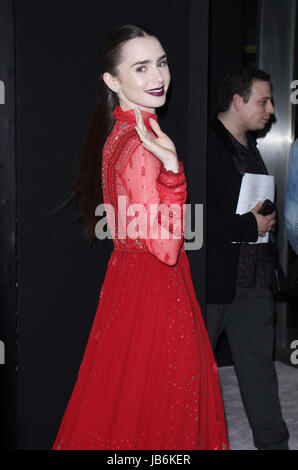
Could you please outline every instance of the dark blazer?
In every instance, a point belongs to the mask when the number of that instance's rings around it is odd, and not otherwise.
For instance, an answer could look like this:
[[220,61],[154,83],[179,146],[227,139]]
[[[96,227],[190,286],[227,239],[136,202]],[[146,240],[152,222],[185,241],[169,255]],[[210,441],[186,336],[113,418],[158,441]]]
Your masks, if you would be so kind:
[[[241,173],[237,170],[234,146],[223,124],[216,117],[208,127],[207,189],[206,227],[207,239],[207,303],[220,304],[231,303],[235,296],[240,245],[231,243],[232,241],[241,242],[257,242],[258,234],[257,221],[252,212],[241,215],[235,215],[242,178]],[[248,134],[249,142],[255,145],[255,139]],[[265,166],[258,151],[258,157],[267,174]]]

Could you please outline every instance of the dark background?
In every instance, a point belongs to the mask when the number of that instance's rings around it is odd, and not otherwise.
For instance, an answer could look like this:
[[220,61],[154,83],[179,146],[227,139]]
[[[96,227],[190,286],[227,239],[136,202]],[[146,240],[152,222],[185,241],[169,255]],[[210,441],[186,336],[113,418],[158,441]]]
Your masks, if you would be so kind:
[[[3,417],[1,427],[1,447],[5,449],[49,449],[54,441],[62,416],[72,391],[94,317],[112,246],[110,240],[98,241],[90,248],[83,236],[82,225],[77,221],[74,203],[55,215],[49,215],[72,191],[79,149],[86,132],[95,101],[99,73],[98,48],[103,34],[117,24],[136,23],[149,28],[160,40],[168,55],[172,79],[172,84],[166,107],[160,114],[160,125],[173,139],[187,172],[189,191],[189,202],[206,204],[206,130],[208,118],[216,112],[217,87],[222,76],[231,67],[255,62],[258,2],[254,0],[153,0],[148,4],[133,0],[106,3],[96,0],[74,1],[0,0],[0,50],[1,54],[0,79],[6,81],[6,104],[0,106],[0,141],[1,159],[0,184],[1,224],[4,228],[0,248],[2,260],[0,289],[3,308],[0,336],[6,347],[5,366],[0,366],[1,391],[0,412]],[[203,314],[205,310],[205,247],[200,250],[189,252],[193,280]],[[219,346],[216,358],[220,366],[233,363],[224,337]]]
[[[48,215],[72,190],[78,152],[89,122],[97,91],[98,63],[98,45],[104,33],[116,24],[133,23],[142,24],[156,34],[167,51],[172,74],[172,87],[166,111],[160,118],[161,126],[175,141],[180,158],[184,161],[188,171],[192,170],[188,157],[189,134],[193,132],[189,125],[189,73],[192,66],[188,61],[190,42],[189,17],[190,7],[200,16],[192,16],[192,23],[195,28],[205,15],[202,32],[195,38],[205,42],[199,45],[206,59],[208,50],[207,21],[206,15],[208,2],[199,2],[197,7],[186,1],[151,1],[144,15],[144,6],[139,1],[113,2],[113,15],[110,6],[97,1],[60,2],[56,1],[17,0],[15,4],[16,72],[16,118],[17,232],[17,309],[18,313],[17,376],[17,446],[21,449],[45,449],[51,446],[74,384],[93,320],[112,245],[111,241],[100,241],[89,247],[84,239],[81,224],[74,221],[76,213],[74,204],[54,216]],[[207,100],[203,82],[200,77],[196,85],[199,91],[190,105],[196,111],[207,107],[197,100]],[[205,177],[201,173],[199,189],[191,195],[200,203],[204,203]],[[195,264],[196,279],[203,278],[204,265],[199,262]],[[198,154],[191,157],[200,160],[205,153],[203,140]],[[204,291],[196,283],[200,301],[204,306]],[[201,72],[207,71],[207,62],[200,61]],[[207,79],[207,73],[201,75]]]

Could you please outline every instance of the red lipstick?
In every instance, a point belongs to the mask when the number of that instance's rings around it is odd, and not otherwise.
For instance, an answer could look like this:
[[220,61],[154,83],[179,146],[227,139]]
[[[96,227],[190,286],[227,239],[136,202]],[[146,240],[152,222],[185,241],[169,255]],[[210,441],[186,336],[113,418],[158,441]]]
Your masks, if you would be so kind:
[[147,93],[153,96],[163,96],[165,92],[164,91],[164,86],[161,87],[149,90],[146,90],[146,94]]

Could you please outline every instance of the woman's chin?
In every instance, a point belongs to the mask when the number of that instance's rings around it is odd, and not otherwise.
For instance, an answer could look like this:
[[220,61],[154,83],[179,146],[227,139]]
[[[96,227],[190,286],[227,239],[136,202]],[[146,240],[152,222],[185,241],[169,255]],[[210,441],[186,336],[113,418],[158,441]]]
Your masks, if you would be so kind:
[[144,105],[145,107],[153,109],[163,107],[166,101],[166,95],[165,95],[161,97],[154,97],[151,101],[150,99],[150,103],[148,102],[145,104]]

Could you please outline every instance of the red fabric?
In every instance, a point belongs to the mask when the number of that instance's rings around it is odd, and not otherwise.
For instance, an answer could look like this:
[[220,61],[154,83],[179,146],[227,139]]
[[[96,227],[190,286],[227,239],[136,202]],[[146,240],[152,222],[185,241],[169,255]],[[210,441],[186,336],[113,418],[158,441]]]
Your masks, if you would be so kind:
[[[180,223],[175,224],[181,216],[180,210],[186,198],[186,185],[183,167],[180,162],[179,173],[167,172],[157,158],[144,149],[134,129],[135,122],[133,111],[124,112],[118,107],[115,113],[116,123],[103,151],[103,186],[105,202],[118,209],[118,196],[127,197],[127,206],[137,203],[149,208],[151,204],[174,204],[170,222],[165,223],[156,211],[151,218],[141,209],[138,224],[139,236],[136,240],[123,235],[132,217],[122,213],[112,227],[115,249],[111,255],[96,314],[76,383],[62,421],[53,449],[112,449],[187,450],[191,449],[218,450],[229,449],[216,364],[193,287],[187,257],[183,247]],[[150,114],[143,112],[145,123],[148,127]],[[167,232],[168,239],[161,238]]]

